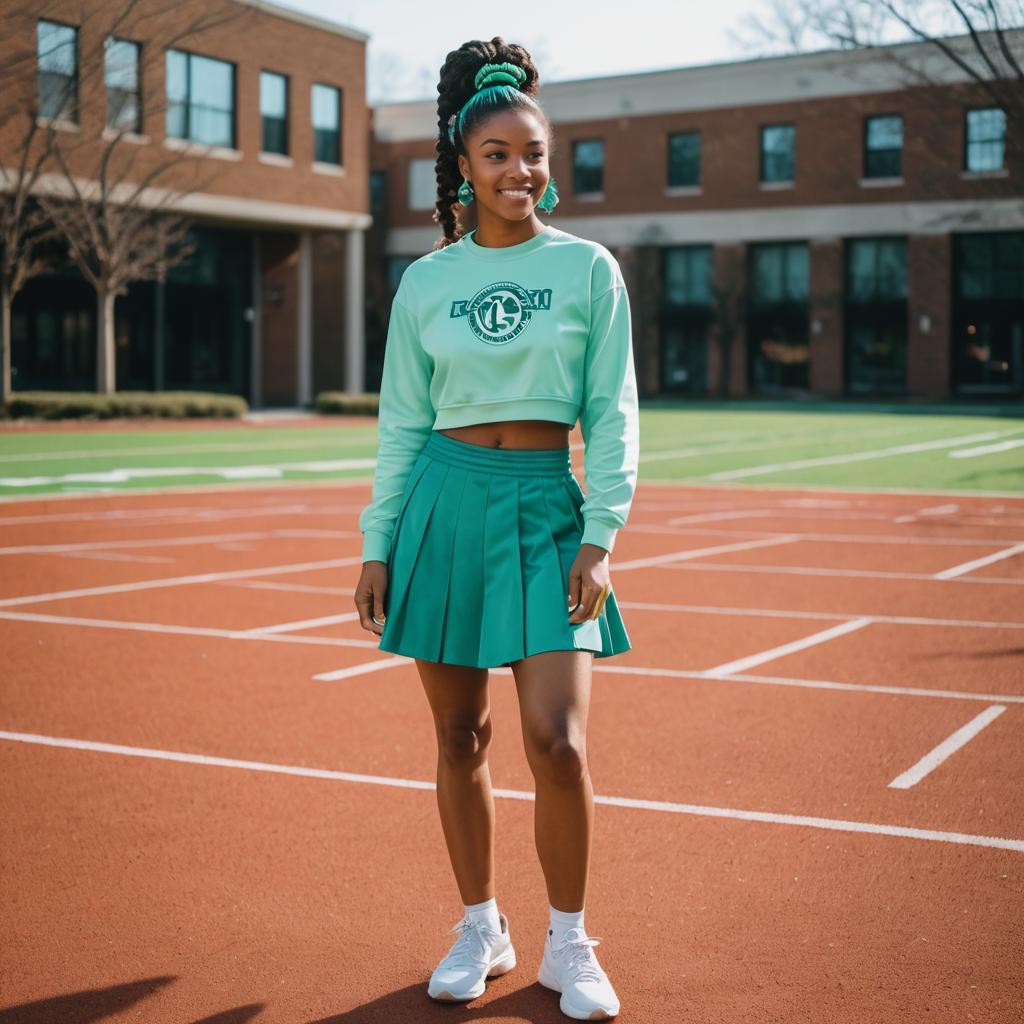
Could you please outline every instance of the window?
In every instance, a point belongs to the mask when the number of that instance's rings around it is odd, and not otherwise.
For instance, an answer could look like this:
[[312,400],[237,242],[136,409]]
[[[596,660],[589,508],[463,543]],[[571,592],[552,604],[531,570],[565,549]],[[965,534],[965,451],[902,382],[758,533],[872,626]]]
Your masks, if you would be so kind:
[[77,79],[78,73],[77,40],[77,28],[40,20],[37,25],[37,60],[39,115],[46,118],[63,120],[77,123],[78,113]]
[[668,138],[668,187],[699,185],[700,175],[700,136],[698,132],[671,133]]
[[1000,169],[1003,165],[1006,124],[1005,112],[1000,107],[966,110],[966,128],[965,169],[969,171],[983,171]]
[[112,37],[105,39],[104,74],[107,102],[106,122],[108,127],[137,133],[141,131],[140,77],[140,48],[137,43]]
[[661,386],[664,391],[695,393],[707,392],[708,386],[708,341],[710,328],[714,317],[713,254],[712,245],[664,246],[662,267],[663,306],[661,320]]
[[903,137],[903,123],[901,115],[869,116],[865,121],[864,148],[864,178],[900,177],[901,173],[901,156]]
[[408,207],[412,210],[425,210],[434,208],[437,200],[437,186],[435,164],[434,159],[410,159],[408,167]]
[[288,97],[288,79],[283,75],[265,71],[260,73],[260,108],[262,131],[261,150],[265,153],[288,155],[288,124],[287,119]]
[[844,374],[846,391],[851,394],[898,394],[906,391],[908,318],[907,313],[907,244],[905,238],[849,239],[846,244],[846,261],[844,343]]
[[341,165],[341,138],[340,127],[341,93],[339,89],[317,83],[312,86],[312,118],[314,133],[314,162]]
[[581,195],[603,192],[604,143],[603,139],[594,139],[573,142],[573,189],[575,194]]
[[235,147],[235,69],[233,64],[177,50],[167,50],[166,75],[167,101],[166,132],[169,137],[189,140],[211,146]]
[[766,182],[793,181],[795,176],[795,126],[791,124],[763,126],[761,130],[761,157],[760,180]]
[[746,318],[747,353],[747,385],[751,394],[780,394],[805,391],[809,387],[810,339],[808,302],[809,284],[809,247],[807,242],[761,243],[752,245],[749,251],[749,299]]
[[376,212],[385,210],[387,205],[387,172],[383,170],[371,170],[369,178],[369,202],[370,210]]
[[667,247],[664,254],[664,294],[666,303],[673,306],[699,306],[712,304],[712,247],[707,245]]

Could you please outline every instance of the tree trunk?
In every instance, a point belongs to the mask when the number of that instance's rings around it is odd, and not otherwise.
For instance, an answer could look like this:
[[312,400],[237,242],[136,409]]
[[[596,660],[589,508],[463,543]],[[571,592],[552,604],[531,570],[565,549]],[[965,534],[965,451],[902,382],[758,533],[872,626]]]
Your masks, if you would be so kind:
[[0,363],[0,405],[6,406],[12,395],[11,310],[12,300],[6,280],[0,279],[0,348],[2,348],[2,363]]
[[116,361],[114,319],[114,305],[116,296],[113,292],[97,290],[97,392],[101,394],[113,394],[116,390]]

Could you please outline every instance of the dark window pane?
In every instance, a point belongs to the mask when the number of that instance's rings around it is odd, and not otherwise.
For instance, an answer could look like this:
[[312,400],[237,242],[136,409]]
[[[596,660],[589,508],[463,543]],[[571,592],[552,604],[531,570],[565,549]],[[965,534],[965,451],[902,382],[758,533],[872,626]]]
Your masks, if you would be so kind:
[[668,186],[690,186],[699,184],[700,170],[700,135],[696,131],[669,135],[668,155],[669,161]]
[[287,125],[287,80],[285,76],[269,72],[260,72],[260,106],[262,129],[262,138],[261,147],[263,152],[284,155],[288,154]]
[[340,139],[340,89],[316,83],[312,88],[312,121],[314,132],[314,161],[335,164],[341,164]]
[[665,249],[665,273],[664,292],[666,302],[671,305],[710,305],[712,301],[712,248],[706,245],[673,247]]
[[136,132],[141,131],[139,93],[139,45],[131,41],[108,38],[105,42],[104,69],[107,103],[107,126]]
[[902,117],[898,115],[884,115],[886,116],[869,117],[866,122],[864,166],[864,175],[869,178],[884,177],[898,177],[901,173],[901,158],[903,131]]
[[765,182],[793,180],[795,175],[795,125],[775,125],[762,128],[761,137],[761,180]]
[[1003,167],[1006,124],[1005,112],[998,107],[966,111],[966,169],[974,171],[999,169]]
[[77,122],[78,116],[77,89],[77,29],[46,21],[39,21],[37,25],[37,63],[39,114],[44,117],[57,118]]
[[574,193],[579,194],[599,192],[603,191],[604,143],[601,139],[577,141],[573,145]]

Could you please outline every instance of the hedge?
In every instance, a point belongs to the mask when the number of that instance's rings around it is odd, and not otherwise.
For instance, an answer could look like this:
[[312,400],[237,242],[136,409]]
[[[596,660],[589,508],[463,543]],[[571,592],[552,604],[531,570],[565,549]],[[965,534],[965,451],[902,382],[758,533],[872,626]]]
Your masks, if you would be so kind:
[[352,393],[337,391],[325,391],[317,394],[314,405],[316,412],[322,414],[329,414],[374,416],[378,415],[379,401],[379,394],[374,392],[366,393]]
[[69,418],[102,419],[121,417],[183,418],[238,418],[249,410],[245,399],[240,396],[200,392],[117,392],[107,395],[85,392],[24,391],[14,393],[2,412],[7,419],[28,417],[52,420]]

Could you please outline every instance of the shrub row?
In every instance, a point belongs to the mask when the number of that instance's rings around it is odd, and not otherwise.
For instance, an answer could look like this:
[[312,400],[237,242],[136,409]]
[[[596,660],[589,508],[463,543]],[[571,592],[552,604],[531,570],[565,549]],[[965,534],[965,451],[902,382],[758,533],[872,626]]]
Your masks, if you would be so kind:
[[30,417],[51,420],[70,418],[101,419],[124,417],[188,418],[240,418],[248,409],[245,399],[240,396],[199,392],[118,392],[107,395],[84,392],[23,391],[13,394],[4,411],[6,418]]
[[332,414],[374,416],[378,415],[379,399],[379,394],[374,392],[366,393],[351,393],[336,391],[324,391],[317,395],[315,401],[315,409],[318,414]]

